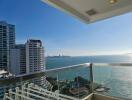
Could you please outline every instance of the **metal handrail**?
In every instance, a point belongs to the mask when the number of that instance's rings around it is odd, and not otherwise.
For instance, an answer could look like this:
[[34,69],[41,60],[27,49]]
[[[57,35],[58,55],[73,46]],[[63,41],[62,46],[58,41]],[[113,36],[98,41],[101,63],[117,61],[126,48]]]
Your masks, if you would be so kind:
[[46,74],[47,72],[56,71],[57,72],[66,70],[71,69],[75,69],[81,67],[89,67],[90,65],[90,63],[82,63],[84,64],[80,64],[68,66],[57,68],[45,70]]
[[98,67],[103,66],[110,67],[108,66],[116,67],[120,67],[118,66],[123,67],[132,67],[132,63],[93,63],[93,66],[98,66]]
[[88,67],[90,63],[85,63],[83,64],[74,65],[70,66],[64,67],[52,69],[46,70],[41,72],[37,72],[28,74],[19,75],[15,77],[13,77],[2,79],[0,81],[0,86],[3,86],[17,83],[18,82],[26,81],[31,79],[38,78],[46,75],[44,74],[52,71],[57,71],[55,72],[59,71],[71,69],[75,69],[79,67]]
[[29,74],[17,75],[19,76],[4,79],[0,79],[0,86],[3,86],[11,84],[15,84],[15,83],[24,81],[40,77],[47,75],[44,73],[52,72],[56,72],[63,71],[71,69],[75,69],[81,67],[90,67],[91,64],[92,64],[92,67],[97,66],[97,67],[104,66],[108,67],[106,66],[111,67],[109,66],[116,67],[120,67],[118,66],[123,67],[132,67],[132,63],[86,63],[82,64],[81,64],[69,66],[59,68],[51,69],[46,70],[41,72],[37,72]]

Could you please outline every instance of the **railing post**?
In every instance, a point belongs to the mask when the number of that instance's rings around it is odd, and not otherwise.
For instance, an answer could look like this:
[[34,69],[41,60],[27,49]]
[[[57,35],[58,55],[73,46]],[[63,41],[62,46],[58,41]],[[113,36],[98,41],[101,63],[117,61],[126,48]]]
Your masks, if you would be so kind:
[[[20,94],[19,93],[19,87],[16,87],[16,93]],[[15,100],[19,100],[19,96],[15,95]]]
[[8,94],[9,93],[5,93],[4,96],[3,100],[7,100]]
[[90,69],[90,92],[93,93],[93,64],[91,62],[89,67]]
[[9,89],[9,97],[12,98],[12,89]]
[[[25,92],[24,94],[25,90],[25,84],[23,84],[22,86],[22,90],[21,88],[22,93],[21,93],[24,97],[25,96]],[[23,97],[22,96],[21,100],[25,100],[25,98]]]

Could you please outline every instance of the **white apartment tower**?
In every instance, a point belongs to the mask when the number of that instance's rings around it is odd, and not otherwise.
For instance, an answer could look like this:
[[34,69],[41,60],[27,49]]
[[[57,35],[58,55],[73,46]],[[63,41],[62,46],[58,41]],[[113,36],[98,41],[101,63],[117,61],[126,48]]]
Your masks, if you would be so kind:
[[44,61],[45,63],[44,58],[44,46],[43,48],[41,40],[37,40],[31,39],[27,41],[25,45],[26,45],[26,72],[27,74],[37,72],[44,71],[45,67]]
[[0,21],[0,70],[4,70],[9,71],[9,61],[10,63],[9,57],[9,53],[10,49],[14,47],[15,43],[15,25],[8,24],[8,23],[4,21]]

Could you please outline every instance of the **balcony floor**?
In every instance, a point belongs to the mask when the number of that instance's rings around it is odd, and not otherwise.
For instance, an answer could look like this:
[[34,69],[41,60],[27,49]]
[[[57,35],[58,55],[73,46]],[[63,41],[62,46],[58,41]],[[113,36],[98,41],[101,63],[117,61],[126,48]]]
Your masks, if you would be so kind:
[[122,99],[116,98],[102,95],[100,94],[92,93],[94,94],[92,94],[82,100],[124,100]]

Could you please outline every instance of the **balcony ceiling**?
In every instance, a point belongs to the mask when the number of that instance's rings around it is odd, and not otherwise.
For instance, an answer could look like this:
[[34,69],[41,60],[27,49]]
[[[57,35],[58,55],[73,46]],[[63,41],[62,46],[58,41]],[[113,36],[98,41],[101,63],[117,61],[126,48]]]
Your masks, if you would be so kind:
[[130,12],[132,11],[132,0],[42,0],[42,1],[51,5],[54,7],[59,9],[65,12],[67,12],[72,15],[82,20],[87,23],[95,22],[96,21],[101,20],[115,16],[120,15],[125,13]]

